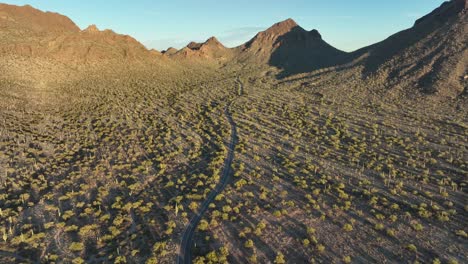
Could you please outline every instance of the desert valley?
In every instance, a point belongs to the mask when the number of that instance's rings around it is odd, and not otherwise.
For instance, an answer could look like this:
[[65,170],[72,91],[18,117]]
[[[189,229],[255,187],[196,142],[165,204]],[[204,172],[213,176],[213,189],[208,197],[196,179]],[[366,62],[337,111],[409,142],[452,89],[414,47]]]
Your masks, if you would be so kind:
[[92,25],[83,30],[62,14],[41,11],[30,6],[0,5],[0,263],[461,263],[468,262],[468,178],[468,49],[468,0],[451,0],[415,21],[414,25],[379,42],[352,52],[345,52],[333,47],[317,29],[307,30],[290,19],[275,24],[238,47],[228,48],[214,36],[202,43],[190,42],[183,49],[150,50],[134,38]]

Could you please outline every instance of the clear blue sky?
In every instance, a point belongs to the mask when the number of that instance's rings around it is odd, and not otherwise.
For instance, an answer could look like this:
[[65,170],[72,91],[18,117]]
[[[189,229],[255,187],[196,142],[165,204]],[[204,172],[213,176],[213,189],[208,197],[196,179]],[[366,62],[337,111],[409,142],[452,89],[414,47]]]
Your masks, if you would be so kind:
[[252,38],[257,32],[265,29],[275,23],[291,17],[306,30],[318,29],[325,40],[337,48],[347,51],[351,51],[384,39],[390,35],[406,28],[411,27],[416,19],[430,12],[445,1],[441,0],[279,0],[130,0],[10,0],[5,3],[20,5],[29,4],[41,10],[58,12],[71,18],[82,29],[93,23],[101,29],[109,28],[119,33],[131,35],[150,48],[161,50],[171,46],[178,48],[184,46],[190,41],[203,41],[211,36],[215,36],[228,47],[234,47]]

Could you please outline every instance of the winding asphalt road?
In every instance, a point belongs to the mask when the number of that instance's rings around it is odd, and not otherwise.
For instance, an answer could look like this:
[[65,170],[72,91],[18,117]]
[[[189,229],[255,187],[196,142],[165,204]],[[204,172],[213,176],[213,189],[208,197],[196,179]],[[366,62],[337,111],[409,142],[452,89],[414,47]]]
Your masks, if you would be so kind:
[[[193,217],[187,225],[183,233],[183,234],[179,249],[179,254],[177,258],[177,264],[192,264],[192,257],[193,237],[197,227],[204,214],[206,213],[210,203],[212,203],[215,197],[223,191],[229,181],[231,174],[231,167],[234,156],[234,150],[238,141],[236,124],[235,123],[230,112],[230,106],[234,100],[227,104],[224,113],[231,127],[231,136],[228,148],[228,153],[224,163],[220,180],[213,191],[212,190],[207,198],[203,203],[196,214]],[[238,96],[242,95],[243,91],[243,84],[238,77],[237,82],[239,86]]]

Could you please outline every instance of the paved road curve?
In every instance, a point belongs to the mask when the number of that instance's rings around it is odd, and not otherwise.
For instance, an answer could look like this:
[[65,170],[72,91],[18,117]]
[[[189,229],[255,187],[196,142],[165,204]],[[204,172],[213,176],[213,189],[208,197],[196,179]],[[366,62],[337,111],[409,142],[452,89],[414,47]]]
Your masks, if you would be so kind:
[[[192,264],[192,255],[193,237],[197,227],[204,214],[205,214],[209,206],[209,204],[213,202],[214,198],[224,190],[228,182],[231,175],[231,167],[234,156],[234,150],[238,140],[236,125],[230,112],[230,107],[233,101],[231,101],[225,108],[224,113],[231,127],[231,136],[228,148],[228,153],[224,163],[220,181],[216,186],[214,190],[210,192],[209,196],[207,198],[203,203],[196,214],[190,221],[184,230],[181,243],[179,249],[179,254],[177,260],[178,264]],[[243,94],[243,85],[239,78],[236,79],[239,86],[239,95]]]

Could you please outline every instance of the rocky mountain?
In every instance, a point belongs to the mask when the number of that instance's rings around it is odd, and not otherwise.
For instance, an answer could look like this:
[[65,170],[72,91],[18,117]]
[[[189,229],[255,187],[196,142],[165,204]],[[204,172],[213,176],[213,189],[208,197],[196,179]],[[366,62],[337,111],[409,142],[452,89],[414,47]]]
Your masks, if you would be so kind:
[[225,47],[219,40],[214,37],[212,37],[202,43],[191,42],[185,47],[179,51],[169,50],[165,54],[172,55],[176,58],[185,58],[194,59],[196,58],[201,59],[205,59],[225,61],[232,58],[233,50]]
[[363,79],[371,78],[388,87],[417,87],[420,92],[428,94],[439,94],[446,97],[453,97],[466,94],[468,57],[467,50],[467,0],[451,0],[427,15],[417,20],[412,28],[397,33],[383,41],[351,53],[341,51],[328,44],[317,30],[307,31],[291,19],[280,22],[259,33],[246,43],[236,48],[227,48],[213,36],[203,43],[192,42],[180,50],[170,48],[162,53],[148,49],[132,37],[118,34],[110,30],[100,30],[94,25],[81,30],[68,18],[59,14],[40,11],[29,6],[17,6],[0,4],[0,54],[50,58],[66,63],[90,63],[95,64],[111,61],[152,61],[162,59],[187,62],[198,62],[246,63],[255,65],[274,66],[282,71],[279,77],[302,73],[306,73],[325,68],[339,68],[345,65],[349,68],[362,70]]
[[80,30],[72,20],[65,16],[56,13],[39,11],[29,5],[23,6],[17,6],[0,3],[0,28],[2,32],[7,31],[20,31],[24,33],[28,32],[30,33],[41,33],[45,34],[71,32],[79,32]]
[[55,13],[45,12],[35,9],[28,5],[24,6],[16,6],[4,4],[0,4],[0,32],[2,36],[0,43],[0,54],[7,55],[14,55],[34,57],[50,58],[67,63],[99,63],[104,61],[129,60],[146,60],[159,56],[158,52],[148,50],[140,43],[130,36],[118,34],[110,30],[101,31],[94,25],[93,25],[81,31],[69,18]]
[[172,55],[176,53],[177,53],[178,50],[172,47],[169,47],[168,49],[161,52],[163,54],[167,56]]
[[365,57],[363,73],[365,77],[375,77],[390,87],[417,87],[422,93],[439,95],[453,98],[459,95],[466,94],[466,90],[468,75],[467,67],[468,63],[468,53],[467,49],[468,39],[468,19],[467,14],[468,0],[453,0],[444,3],[432,12],[416,21],[413,27],[395,34],[383,41],[352,53],[354,58],[361,56]]
[[116,33],[111,30],[99,30],[94,24],[77,33],[61,35],[48,43],[47,52],[56,59],[61,60],[74,60],[90,62],[96,62],[104,60],[145,60],[153,57],[156,52],[147,50],[145,46],[133,38],[127,35],[121,35]]
[[288,75],[298,73],[309,72],[318,69],[335,65],[344,60],[346,53],[335,48],[323,40],[319,32],[315,30],[308,31],[299,26],[293,19],[288,19],[274,25],[268,29],[259,33],[249,41],[236,49],[239,51],[239,60],[246,62],[256,62],[267,63],[272,66],[282,69],[284,74]]

